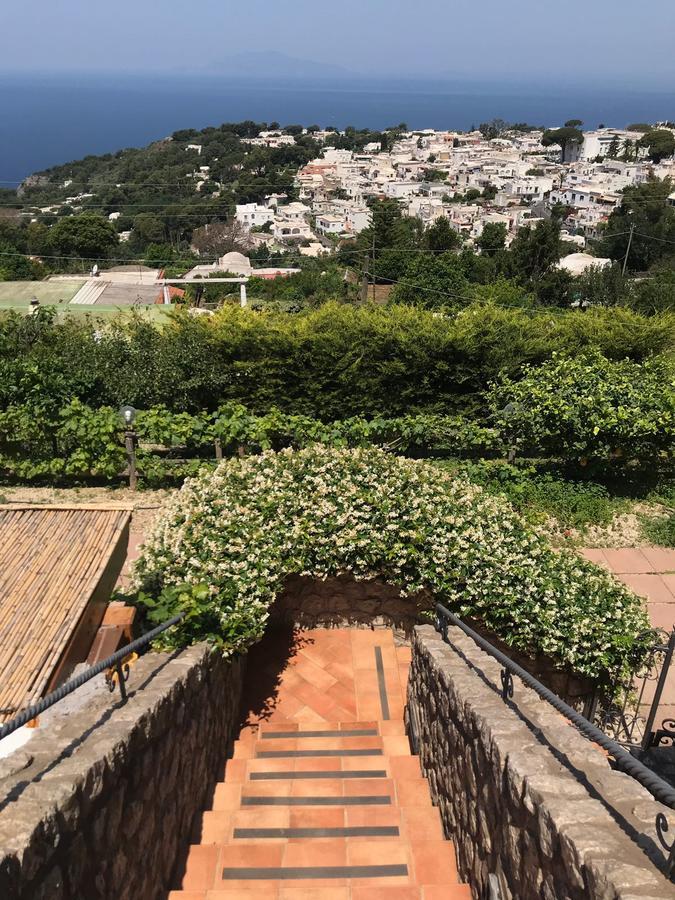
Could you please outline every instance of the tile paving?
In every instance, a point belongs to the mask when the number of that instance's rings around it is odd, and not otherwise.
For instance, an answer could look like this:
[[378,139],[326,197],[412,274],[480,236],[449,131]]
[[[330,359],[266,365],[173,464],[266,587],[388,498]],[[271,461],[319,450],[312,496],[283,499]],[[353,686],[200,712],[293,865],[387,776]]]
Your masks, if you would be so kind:
[[[648,615],[653,626],[669,631],[675,626],[675,549],[645,546],[608,549],[588,548],[581,550],[582,555],[593,562],[604,566],[632,590],[645,599]],[[659,711],[659,720],[675,717],[675,664],[670,670]]]
[[439,813],[432,805],[428,786],[404,733],[403,712],[411,649],[395,646],[391,630],[317,629],[269,636],[250,651],[241,730],[232,758],[224,762],[224,780],[217,785],[210,808],[203,813],[199,842],[191,845],[180,889],[170,893],[170,900],[256,900],[260,897],[283,900],[451,900],[470,899],[470,887],[458,883],[454,847],[444,837]]

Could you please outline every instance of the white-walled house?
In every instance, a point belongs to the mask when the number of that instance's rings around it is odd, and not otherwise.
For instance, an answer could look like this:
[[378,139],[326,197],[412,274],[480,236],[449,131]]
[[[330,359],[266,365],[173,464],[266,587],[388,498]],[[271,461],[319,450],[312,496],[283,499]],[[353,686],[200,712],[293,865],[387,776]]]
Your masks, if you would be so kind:
[[311,214],[311,208],[302,203],[294,201],[288,204],[277,206],[276,213],[277,219],[294,223],[299,222],[304,220]]
[[275,219],[272,228],[272,233],[275,239],[280,240],[304,240],[314,237],[309,223],[303,220],[293,222],[281,219]]
[[364,206],[362,207],[347,207],[345,215],[345,225],[347,231],[357,234],[369,227],[372,219],[370,210]]
[[333,234],[338,235],[345,231],[345,222],[343,217],[327,214],[321,214],[316,217],[316,230],[325,234]]
[[237,204],[235,215],[236,220],[249,230],[253,227],[260,227],[274,221],[274,210],[268,207],[253,203],[247,204]]

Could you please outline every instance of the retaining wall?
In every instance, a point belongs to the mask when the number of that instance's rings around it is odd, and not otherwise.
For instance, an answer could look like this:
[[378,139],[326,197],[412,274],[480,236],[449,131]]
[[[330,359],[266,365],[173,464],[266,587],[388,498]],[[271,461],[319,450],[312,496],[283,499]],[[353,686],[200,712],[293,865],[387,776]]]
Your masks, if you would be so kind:
[[439,806],[447,836],[455,842],[461,878],[471,883],[476,898],[489,897],[489,877],[499,883],[504,900],[664,900],[675,897],[675,887],[661,872],[665,856],[656,836],[655,821],[658,811],[666,814],[675,834],[675,813],[660,804],[631,777],[612,769],[602,749],[586,740],[559,713],[516,678],[514,699],[507,704],[501,698],[500,666],[459,629],[450,626],[447,645],[430,625],[414,629],[412,664],[408,686],[407,724],[418,744],[421,764],[430,784],[435,804]]
[[124,706],[106,691],[94,694],[85,709],[47,721],[23,748],[0,762],[0,896],[5,900],[154,900],[165,897],[175,871],[180,867],[195,817],[205,807],[238,728],[244,658],[229,661],[202,644],[173,655],[150,653],[139,659],[130,672],[128,701]]

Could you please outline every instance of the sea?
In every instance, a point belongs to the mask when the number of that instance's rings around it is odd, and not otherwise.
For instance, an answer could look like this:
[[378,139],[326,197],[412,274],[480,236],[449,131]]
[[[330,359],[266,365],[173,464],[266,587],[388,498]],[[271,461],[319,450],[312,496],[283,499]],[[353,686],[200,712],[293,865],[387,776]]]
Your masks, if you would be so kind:
[[86,76],[0,75],[0,187],[13,187],[31,173],[89,155],[114,152],[127,147],[140,147],[182,128],[200,128],[248,119],[293,124],[382,129],[405,121],[410,128],[465,129],[496,117],[509,121],[555,126],[570,118],[581,118],[587,127],[607,126],[622,127],[632,122],[675,120],[675,93],[618,88],[578,87],[527,85],[414,82],[388,80],[340,83],[258,81],[244,82],[225,77],[148,76],[144,75]]

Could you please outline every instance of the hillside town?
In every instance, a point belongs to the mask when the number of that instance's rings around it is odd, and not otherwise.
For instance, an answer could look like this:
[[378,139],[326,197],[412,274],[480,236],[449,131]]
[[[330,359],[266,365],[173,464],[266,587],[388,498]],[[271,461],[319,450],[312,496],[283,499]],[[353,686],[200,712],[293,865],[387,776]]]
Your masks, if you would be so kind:
[[[583,132],[583,140],[568,147],[563,155],[559,146],[542,146],[544,130],[506,131],[493,139],[477,130],[469,132],[424,130],[402,134],[389,151],[372,142],[360,152],[332,148],[333,132],[319,131],[312,136],[325,145],[321,155],[297,171],[298,202],[288,202],[284,195],[273,194],[263,203],[238,204],[235,218],[250,234],[254,242],[278,246],[288,242],[303,242],[302,253],[323,253],[337,240],[358,234],[370,225],[369,199],[397,199],[406,215],[420,219],[426,227],[445,216],[453,229],[469,242],[479,237],[487,223],[503,223],[507,228],[507,246],[522,225],[534,225],[549,217],[554,206],[565,207],[562,235],[583,250],[588,240],[597,238],[612,211],[620,206],[624,188],[646,182],[649,177],[674,178],[675,159],[671,156],[655,164],[637,145],[636,132],[607,128]],[[295,141],[280,131],[266,131],[250,141],[273,147]],[[675,206],[675,192],[669,199]]]

